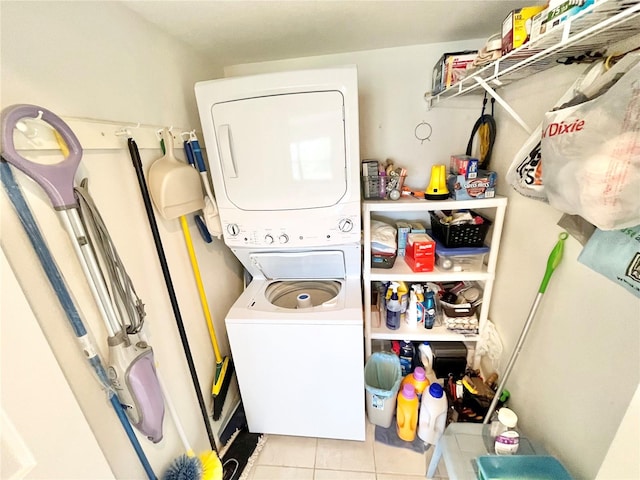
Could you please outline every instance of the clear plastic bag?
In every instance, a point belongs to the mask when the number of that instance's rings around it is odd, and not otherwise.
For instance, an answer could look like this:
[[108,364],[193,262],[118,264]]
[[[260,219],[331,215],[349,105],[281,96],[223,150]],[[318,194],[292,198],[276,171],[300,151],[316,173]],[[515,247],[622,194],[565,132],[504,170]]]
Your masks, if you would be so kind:
[[400,362],[398,356],[390,352],[376,352],[371,355],[366,364],[364,372],[365,384],[365,389],[370,393],[379,397],[388,398],[397,394],[402,377]]
[[[626,57],[590,87],[594,91],[586,97],[592,100],[549,112],[545,115],[541,145],[544,164],[542,178],[547,199],[550,205],[566,213],[579,215],[602,230],[615,230],[634,226],[640,223],[640,54],[633,54]],[[608,88],[600,95],[601,87]]]
[[[543,160],[541,146],[543,127],[542,121],[530,135],[515,156],[507,172],[506,178],[508,182],[517,192],[526,197],[540,201],[547,202],[547,195],[543,179]],[[590,65],[585,71],[572,85],[555,104],[558,108],[576,97],[583,90],[593,83],[604,71],[604,61]]]

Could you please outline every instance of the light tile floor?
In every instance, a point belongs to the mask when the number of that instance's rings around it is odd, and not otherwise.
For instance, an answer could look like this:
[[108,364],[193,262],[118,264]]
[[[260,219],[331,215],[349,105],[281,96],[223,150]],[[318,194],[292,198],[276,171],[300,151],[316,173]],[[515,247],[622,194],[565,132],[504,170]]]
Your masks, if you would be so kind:
[[[432,447],[424,454],[418,454],[408,449],[393,447],[374,441],[375,426],[367,421],[366,438],[364,442],[269,435],[265,444],[250,472],[248,480],[425,480],[426,472],[434,448]],[[448,479],[444,462],[440,462],[435,479]]]

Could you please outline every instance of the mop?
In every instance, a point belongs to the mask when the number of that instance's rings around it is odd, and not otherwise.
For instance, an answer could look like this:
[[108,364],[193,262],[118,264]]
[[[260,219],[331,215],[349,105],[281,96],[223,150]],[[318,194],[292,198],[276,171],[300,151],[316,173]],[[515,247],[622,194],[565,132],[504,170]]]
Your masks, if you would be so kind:
[[77,338],[83,353],[103,389],[108,393],[109,400],[141,464],[150,480],[155,480],[156,477],[126,415],[118,397],[112,388],[105,369],[94,345],[87,331],[64,280],[24,197],[6,161],[2,158],[0,166],[2,182],[6,192],[15,209],[45,272],[72,329]]
[[[68,235],[108,334],[110,381],[122,403],[132,424],[152,442],[157,443],[162,439],[162,421],[164,414],[164,405],[155,373],[152,347],[144,342],[131,341],[130,335],[136,334],[142,327],[144,310],[106,232],[106,228],[102,228],[99,216],[85,195],[78,193],[74,187],[75,175],[82,159],[82,146],[74,133],[63,120],[47,109],[33,105],[15,105],[3,110],[2,125],[3,155],[6,161],[22,171],[43,189]],[[14,143],[14,129],[24,126],[24,119],[42,120],[53,133],[66,158],[56,164],[46,164],[30,161],[17,153]],[[111,283],[111,292],[107,286],[105,272],[101,269],[92,240],[86,228],[83,212],[93,228],[94,237],[99,241],[108,279]],[[80,203],[80,197],[89,209],[82,211]],[[128,317],[129,325],[123,320]]]
[[483,424],[488,424],[495,409],[499,401],[507,381],[523,345],[533,321],[540,302],[546,290],[551,277],[556,268],[560,263],[562,259],[564,247],[564,242],[569,236],[565,231],[559,234],[559,239],[549,255],[544,276],[518,340],[509,360],[507,366],[483,421]]

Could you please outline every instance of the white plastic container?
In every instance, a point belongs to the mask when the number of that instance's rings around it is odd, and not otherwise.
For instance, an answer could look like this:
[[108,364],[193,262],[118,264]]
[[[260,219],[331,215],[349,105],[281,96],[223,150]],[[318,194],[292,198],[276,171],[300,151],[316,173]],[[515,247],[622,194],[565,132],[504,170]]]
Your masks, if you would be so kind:
[[498,422],[492,422],[491,434],[496,433],[495,444],[495,453],[498,455],[513,455],[517,452],[519,445],[519,434],[516,429],[518,418],[514,411],[504,407],[498,411]]
[[436,383],[432,383],[423,393],[421,402],[418,429],[418,437],[426,443],[435,445],[442,435],[445,429],[448,409],[448,401],[441,386]]
[[418,346],[420,360],[424,368],[426,377],[430,383],[435,383],[437,379],[433,370],[433,353],[429,342],[425,341]]

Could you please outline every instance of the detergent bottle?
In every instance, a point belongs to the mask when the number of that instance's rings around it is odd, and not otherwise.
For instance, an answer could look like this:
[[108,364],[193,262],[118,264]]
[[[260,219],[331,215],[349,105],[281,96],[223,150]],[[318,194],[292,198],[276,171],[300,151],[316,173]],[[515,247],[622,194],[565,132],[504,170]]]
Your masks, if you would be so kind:
[[413,385],[419,400],[423,393],[426,388],[430,383],[426,376],[424,368],[420,367],[416,367],[412,373],[404,377],[401,384],[401,389],[405,384],[409,383]]
[[397,292],[399,285],[397,282],[392,282],[390,288],[392,291],[391,297],[387,301],[386,324],[389,329],[393,330],[397,330],[400,326],[400,318],[401,306]]
[[413,369],[413,359],[415,352],[414,346],[411,341],[401,341],[399,358],[401,367],[401,372],[403,377],[411,373]]
[[422,396],[420,408],[420,420],[418,428],[418,437],[426,443],[435,445],[442,435],[445,429],[448,409],[448,402],[442,387],[436,383],[432,383]]
[[425,297],[424,304],[423,302],[425,315],[424,322],[424,327],[427,329],[432,329],[435,323],[436,317],[436,310],[435,295],[431,290],[427,290]]
[[432,384],[436,379],[435,374],[433,371],[433,353],[429,341],[425,341],[418,346],[419,358],[425,372],[425,375]]
[[398,394],[397,401],[397,409],[396,413],[397,427],[397,431],[398,437],[405,441],[410,442],[414,440],[416,435],[418,419],[419,402],[414,387],[411,383],[407,383],[402,388]]

